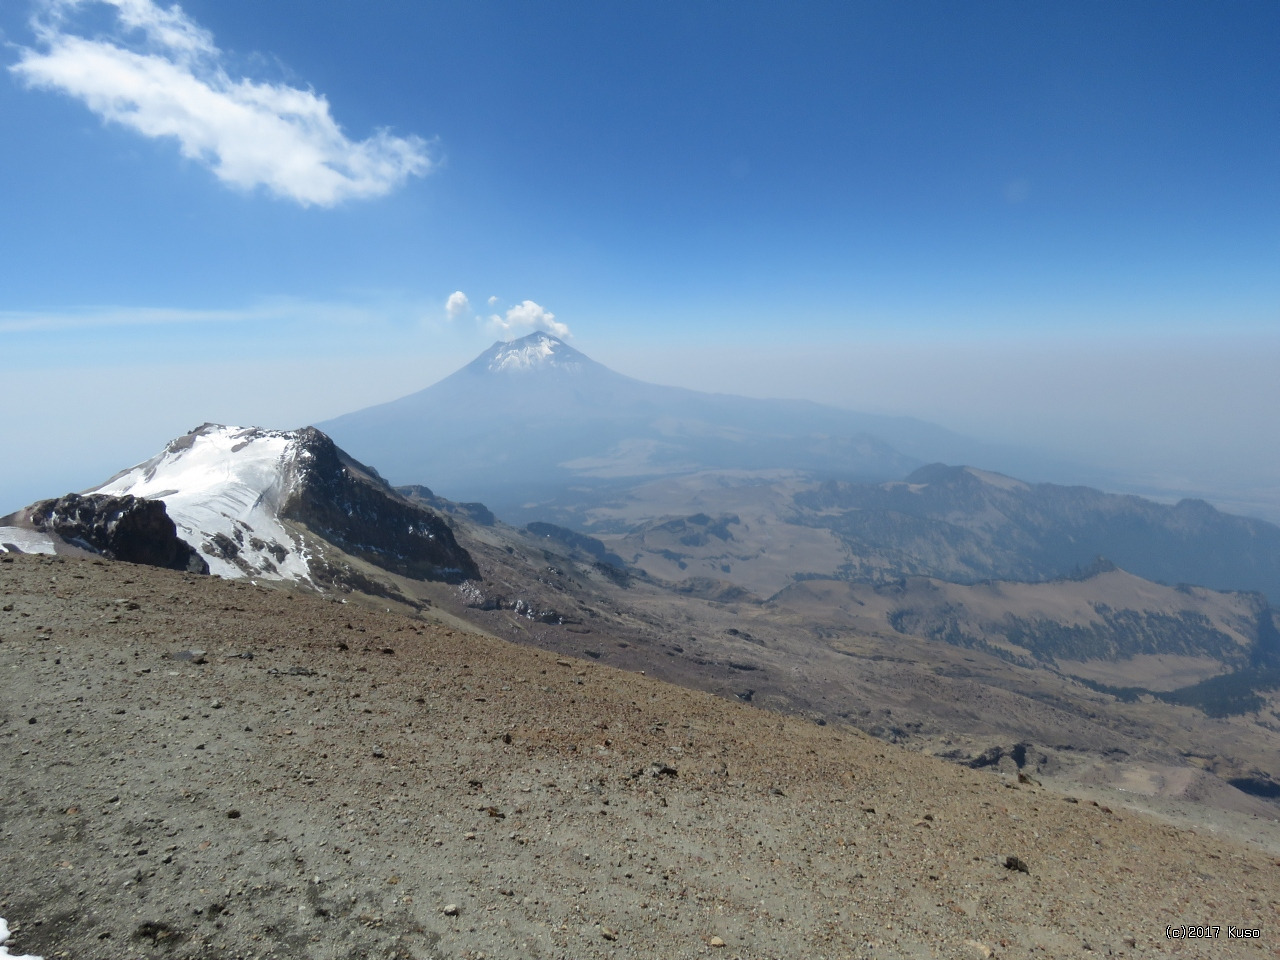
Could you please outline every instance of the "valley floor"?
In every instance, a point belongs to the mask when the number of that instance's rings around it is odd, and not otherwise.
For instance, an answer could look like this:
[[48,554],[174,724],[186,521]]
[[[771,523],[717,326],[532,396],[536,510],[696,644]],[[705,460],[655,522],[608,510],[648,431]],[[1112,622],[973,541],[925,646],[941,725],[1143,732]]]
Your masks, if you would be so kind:
[[[840,958],[1144,956],[1245,957],[1280,955],[1280,861],[1265,848],[921,756],[835,726],[821,727],[618,670],[403,617],[248,584],[116,563],[51,557],[2,556],[0,572],[0,913],[15,931],[9,949],[54,958],[195,957],[614,958]],[[1209,925],[1215,939],[1171,937],[1186,925]]]

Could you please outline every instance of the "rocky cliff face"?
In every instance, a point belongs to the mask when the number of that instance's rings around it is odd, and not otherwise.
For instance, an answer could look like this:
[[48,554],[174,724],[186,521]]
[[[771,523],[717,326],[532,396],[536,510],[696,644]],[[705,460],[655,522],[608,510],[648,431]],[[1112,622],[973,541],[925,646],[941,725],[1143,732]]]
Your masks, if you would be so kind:
[[306,525],[309,530],[346,552],[388,570],[410,577],[457,582],[479,576],[472,557],[458,544],[450,528],[439,515],[407,500],[388,486],[377,472],[346,455],[322,431],[309,427],[297,432],[300,453],[295,459],[296,481],[288,485],[290,492],[280,506],[279,517]]
[[69,494],[62,497],[40,501],[28,508],[29,520],[34,528],[113,559],[190,572],[209,573],[208,565],[190,545],[179,538],[163,502],[127,495],[122,496]]

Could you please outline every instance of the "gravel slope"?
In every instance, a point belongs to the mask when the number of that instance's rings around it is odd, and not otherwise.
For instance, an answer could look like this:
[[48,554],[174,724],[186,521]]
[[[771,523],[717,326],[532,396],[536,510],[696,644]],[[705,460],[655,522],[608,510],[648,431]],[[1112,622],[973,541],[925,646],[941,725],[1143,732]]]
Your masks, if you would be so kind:
[[[119,957],[730,958],[1181,956],[1280,957],[1280,864],[1266,851],[903,751],[852,731],[820,727],[616,670],[397,616],[237,582],[113,563],[55,557],[3,556],[0,567],[0,913],[13,929],[12,951],[88,960]],[[1220,924],[1214,940],[1167,940],[1166,924]],[[1260,930],[1260,940],[1228,939],[1228,926]]]

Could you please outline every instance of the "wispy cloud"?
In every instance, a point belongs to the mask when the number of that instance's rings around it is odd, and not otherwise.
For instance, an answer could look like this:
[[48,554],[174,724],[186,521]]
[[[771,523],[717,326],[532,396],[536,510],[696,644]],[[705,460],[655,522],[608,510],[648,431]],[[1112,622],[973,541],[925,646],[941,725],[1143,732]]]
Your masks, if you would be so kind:
[[0,334],[55,334],[70,331],[104,330],[121,328],[234,323],[279,324],[304,322],[313,327],[320,323],[343,324],[354,327],[367,326],[371,318],[382,312],[376,308],[352,303],[306,301],[288,298],[278,298],[249,306],[229,309],[200,309],[155,307],[107,306],[57,311],[0,311]]
[[[221,181],[244,190],[259,187],[303,205],[333,206],[345,200],[383,196],[411,177],[424,175],[433,168],[427,142],[418,136],[399,137],[381,129],[365,140],[350,140],[331,115],[328,100],[314,91],[229,76],[212,35],[189,18],[177,4],[165,8],[152,0],[40,0],[33,24],[39,48],[20,48],[20,59],[9,69],[30,87],[59,91],[82,101],[102,118],[128,127],[150,138],[176,138],[183,156],[207,164]],[[74,29],[74,14],[87,7],[112,8],[111,31],[85,36]]]
[[508,309],[504,315],[494,314],[489,317],[489,327],[500,335],[515,337],[538,330],[542,330],[561,338],[570,337],[570,331],[568,325],[556,320],[555,315],[530,299]]

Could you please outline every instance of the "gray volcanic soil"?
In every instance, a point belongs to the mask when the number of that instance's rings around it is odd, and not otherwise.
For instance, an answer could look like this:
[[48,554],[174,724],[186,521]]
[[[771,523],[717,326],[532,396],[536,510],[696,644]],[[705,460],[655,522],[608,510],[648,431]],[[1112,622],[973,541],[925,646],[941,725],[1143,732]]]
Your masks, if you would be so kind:
[[[11,922],[14,951],[87,960],[124,957],[731,958],[1182,956],[1241,957],[1280,955],[1280,864],[1264,850],[906,752],[850,730],[821,727],[606,667],[349,604],[182,573],[83,559],[0,556],[0,914]],[[1222,924],[1213,941],[1166,939],[1166,924]],[[1228,925],[1260,929],[1261,940],[1228,939]]]

